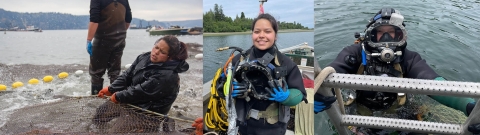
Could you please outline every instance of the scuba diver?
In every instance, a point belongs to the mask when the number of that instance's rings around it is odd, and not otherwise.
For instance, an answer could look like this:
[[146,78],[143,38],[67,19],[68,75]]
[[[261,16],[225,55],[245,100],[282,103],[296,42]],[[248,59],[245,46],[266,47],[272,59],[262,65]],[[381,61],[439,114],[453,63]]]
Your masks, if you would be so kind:
[[[276,42],[278,30],[278,24],[274,17],[269,14],[261,14],[254,19],[251,27],[252,33],[252,38],[253,46],[232,58],[233,71],[233,82],[232,80],[233,87],[232,96],[235,100],[235,108],[237,115],[236,123],[239,125],[239,133],[242,135],[261,135],[274,134],[276,135],[285,134],[287,127],[287,123],[290,118],[290,106],[294,106],[302,101],[306,101],[306,93],[301,74],[296,63],[280,52],[276,46]],[[219,78],[217,91],[222,91],[226,78],[223,73]]]
[[[404,18],[398,11],[392,8],[383,8],[372,18],[366,26],[364,33],[356,33],[354,37],[358,38],[355,44],[346,47],[341,51],[333,62],[328,65],[336,70],[336,73],[369,75],[378,76],[407,78],[437,80],[442,81],[446,79],[436,73],[417,52],[411,51],[406,48],[407,44],[407,33],[405,29]],[[381,110],[386,113],[396,109],[404,104],[407,95],[403,93],[379,92],[372,91],[356,90],[356,95],[357,111],[362,115],[367,115],[372,116],[374,111]],[[468,116],[475,105],[475,99],[469,98],[428,95],[433,99],[447,106],[461,111]],[[317,113],[330,108],[331,104],[337,99],[334,97],[329,97],[316,93],[314,97],[314,112]],[[468,130],[472,132],[480,132],[480,126],[474,124]],[[379,134],[378,129],[369,129],[372,133]],[[358,110],[367,110],[362,113]]]

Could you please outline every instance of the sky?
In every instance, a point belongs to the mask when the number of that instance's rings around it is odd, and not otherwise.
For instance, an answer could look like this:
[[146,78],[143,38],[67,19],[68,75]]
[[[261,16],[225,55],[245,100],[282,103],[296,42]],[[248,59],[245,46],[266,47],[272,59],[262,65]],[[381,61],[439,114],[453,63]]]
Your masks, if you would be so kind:
[[[279,21],[294,22],[300,22],[304,26],[311,28],[315,27],[314,26],[314,0],[269,0],[263,4],[264,12],[271,14]],[[204,13],[214,8],[214,4],[221,5],[225,15],[234,18],[238,15],[240,17],[241,12],[244,12],[245,16],[249,18],[254,18],[258,15],[259,11],[259,0],[203,0],[203,11]]]
[[[145,19],[146,20],[169,21],[177,21],[188,20],[201,19],[203,18],[202,5],[203,4],[202,0],[130,0],[129,2],[131,9],[133,18]],[[0,8],[3,8],[5,10],[17,12],[27,12],[31,13],[40,12],[55,12],[66,13],[76,15],[89,15],[90,0],[0,0]]]

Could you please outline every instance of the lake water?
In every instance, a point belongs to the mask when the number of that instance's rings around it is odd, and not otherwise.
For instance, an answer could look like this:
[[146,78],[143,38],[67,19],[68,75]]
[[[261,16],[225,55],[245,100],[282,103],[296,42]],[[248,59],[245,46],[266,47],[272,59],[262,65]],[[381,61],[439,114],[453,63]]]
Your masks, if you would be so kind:
[[[33,32],[9,32],[0,34],[0,84],[8,85],[7,92],[0,92],[0,127],[9,119],[8,116],[16,109],[38,104],[50,100],[54,100],[51,96],[47,98],[46,90],[51,89],[53,94],[49,93],[51,95],[86,96],[90,95],[90,77],[88,73],[89,56],[85,49],[87,30],[45,30],[41,33]],[[190,58],[186,60],[190,64],[190,68],[187,72],[180,74],[181,82],[180,93],[174,104],[175,107],[169,113],[179,112],[186,116],[191,118],[202,117],[202,109],[201,99],[203,64],[202,60]],[[162,36],[151,36],[144,30],[128,30],[127,34],[126,43],[122,59],[122,66],[133,62],[140,53],[151,51],[154,42]],[[203,35],[196,36],[178,36],[179,40],[188,43],[203,44]],[[51,75],[55,77],[53,83],[42,83],[35,85],[28,85],[28,80],[32,78],[36,78],[40,80],[47,75]],[[10,85],[16,81],[22,81],[25,86],[13,90]],[[66,72],[71,75],[65,79],[60,79],[56,76],[61,72]],[[74,76],[74,72],[78,70],[83,70],[84,74],[78,76]],[[202,53],[198,50],[193,52],[188,52],[193,56],[197,53]],[[106,76],[104,76],[105,81],[104,85],[108,84]]]
[[[370,1],[366,0],[358,1],[351,1],[315,0],[315,53],[321,67],[324,67],[334,60],[343,47],[353,44],[355,32],[363,32],[369,19],[383,7],[390,7],[400,11],[405,18],[405,22],[408,35],[408,49],[418,52],[437,73],[449,80],[457,81],[480,82],[480,77],[476,74],[480,72],[480,60],[478,60],[480,48],[480,41],[478,36],[480,33],[480,2],[471,0],[464,1],[448,0],[444,1],[426,0],[416,1],[412,0],[402,1]],[[324,119],[328,119],[327,113],[318,113],[315,118],[316,134],[326,135],[335,134],[331,125]]]
[[[251,34],[241,34],[237,35],[215,36],[204,36],[204,45],[206,46],[204,49],[204,71],[203,82],[205,83],[211,80],[215,73],[218,68],[222,67],[227,60],[232,50],[226,51],[216,52],[215,50],[221,47],[234,46],[242,48],[245,50],[252,46],[253,44],[251,37]],[[286,48],[291,46],[300,44],[306,42],[311,46],[313,46],[313,32],[295,32],[293,33],[278,33],[277,45],[279,49]]]

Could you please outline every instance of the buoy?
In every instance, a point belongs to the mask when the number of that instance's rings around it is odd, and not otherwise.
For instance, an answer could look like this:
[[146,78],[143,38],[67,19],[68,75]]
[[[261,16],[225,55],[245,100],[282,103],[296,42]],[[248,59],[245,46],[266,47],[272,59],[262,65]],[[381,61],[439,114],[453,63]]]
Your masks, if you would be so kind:
[[23,85],[23,83],[21,82],[16,82],[12,84],[12,87],[15,88],[22,87]]
[[6,85],[0,84],[0,91],[5,91],[7,87]]
[[38,84],[39,82],[39,80],[35,78],[33,78],[29,80],[28,83],[31,84]]
[[43,79],[44,82],[49,82],[53,81],[53,76],[45,76]]
[[83,71],[82,70],[78,70],[74,73],[77,75],[79,75],[83,74]]
[[203,59],[203,54],[199,54],[195,55],[195,58],[198,59]]
[[58,78],[63,79],[68,77],[68,73],[64,72],[62,72],[58,74]]
[[131,67],[130,66],[133,64],[129,64],[125,65],[126,70],[127,69]]

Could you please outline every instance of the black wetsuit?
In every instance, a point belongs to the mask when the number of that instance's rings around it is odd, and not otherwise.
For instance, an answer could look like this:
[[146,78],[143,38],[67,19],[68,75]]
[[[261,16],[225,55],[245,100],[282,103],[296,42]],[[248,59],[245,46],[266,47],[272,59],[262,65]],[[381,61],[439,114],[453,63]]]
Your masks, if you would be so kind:
[[98,27],[95,33],[92,43],[92,52],[90,59],[89,74],[91,75],[92,91],[92,95],[98,94],[99,90],[102,89],[104,80],[102,77],[108,69],[108,75],[111,84],[118,76],[121,69],[121,59],[125,45],[126,31],[127,31],[126,24],[131,22],[132,18],[131,11],[128,0],[91,0],[90,7],[90,22],[98,23]]
[[[411,51],[405,48],[402,50],[403,55],[399,58],[401,59],[400,64],[404,78],[426,79],[431,80],[439,76],[426,62],[417,52]],[[356,74],[362,62],[362,48],[360,44],[354,44],[344,48],[338,55],[334,61],[328,65],[334,68],[337,73]],[[374,98],[378,93],[374,91],[367,91],[357,90],[357,102],[362,102],[362,98]],[[392,93],[384,92],[382,93],[388,96],[396,96],[394,97],[396,100],[397,93]],[[379,135],[381,130],[375,129],[368,129],[372,132],[377,132]],[[415,134],[414,132],[409,134]],[[361,97],[358,96],[361,95]]]
[[[295,88],[299,90],[303,93],[304,97],[306,97],[306,93],[301,74],[296,63],[295,63],[289,58],[272,47],[272,48],[263,51],[253,47],[245,52],[251,52],[249,60],[254,60],[263,57],[264,54],[268,52],[273,55],[275,54],[275,50],[278,57],[279,61],[282,67],[285,66],[287,70],[287,74],[285,78],[289,88]],[[241,116],[237,114],[238,119],[245,119],[245,123],[239,122],[236,124],[240,126],[239,133],[242,135],[281,135],[285,134],[287,126],[286,123],[280,122],[280,121],[274,124],[267,123],[265,119],[261,118],[258,120],[251,118],[247,119],[246,116]],[[237,111],[244,110],[248,112],[251,109],[255,109],[261,111],[265,111],[268,106],[276,101],[264,100],[259,100],[253,97],[250,97],[250,101],[248,103],[245,99],[237,98],[235,106]],[[237,65],[236,64],[240,58],[240,55],[238,55],[233,58],[233,65]],[[270,63],[274,64],[274,59]],[[288,114],[291,112],[287,112]]]

